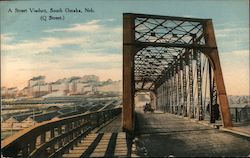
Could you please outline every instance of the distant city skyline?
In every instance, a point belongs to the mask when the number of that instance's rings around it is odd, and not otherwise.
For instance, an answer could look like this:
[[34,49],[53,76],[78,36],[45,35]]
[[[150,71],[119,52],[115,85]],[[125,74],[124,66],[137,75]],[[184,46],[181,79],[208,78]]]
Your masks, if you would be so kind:
[[48,81],[46,78],[48,77],[44,75],[34,76],[26,81],[23,81],[26,83],[23,87],[13,86],[8,87],[6,86],[1,85],[1,88],[4,88],[2,87],[13,89],[11,88],[16,88],[20,90],[24,88],[27,88],[28,86],[29,81],[33,80],[34,81],[39,79],[37,78],[42,78],[43,81],[44,79],[44,83],[42,84],[54,84],[59,81],[61,81],[65,79],[71,79],[75,78],[80,77],[80,78],[85,77],[93,76],[98,78],[99,82],[105,82],[110,80],[113,81],[122,81],[120,80],[115,80],[111,78],[108,78],[104,80],[99,79],[99,76],[90,74],[86,75],[78,76],[74,75],[76,76],[70,76],[62,78],[56,78],[58,79]]
[[[189,0],[185,1],[181,0],[167,0],[143,1],[139,0],[129,1],[105,1],[87,0],[85,1],[64,1],[62,4],[57,1],[52,1],[49,3],[41,3],[41,1],[8,1],[0,2],[1,34],[1,86],[22,88],[27,84],[27,80],[34,76],[43,75],[47,76],[46,81],[50,82],[59,78],[64,78],[70,76],[80,76],[91,74],[99,76],[101,80],[106,80],[110,78],[114,80],[122,80],[122,14],[126,12],[161,15],[212,19],[214,27],[222,68],[226,89],[228,95],[249,95],[249,7],[249,0],[230,1],[226,0],[210,1]],[[63,15],[65,19],[60,21],[40,21],[42,13],[21,13],[9,12],[9,9],[21,9],[38,8],[45,9],[49,12],[50,8],[58,9],[63,8],[80,9],[84,11],[85,7],[94,9],[94,13],[52,13],[56,16]]]
[[121,80],[115,81],[114,81],[110,79],[103,81],[100,80],[98,76],[94,75],[74,76],[70,76],[72,77],[58,79],[51,82],[47,82],[46,80],[46,76],[38,75],[40,76],[35,76],[28,80],[27,84],[24,88],[20,89],[16,87],[1,87],[1,97],[4,99],[8,99],[28,97],[36,98],[39,97],[48,97],[55,96],[59,97],[60,96],[79,95],[86,96],[84,95],[89,95],[109,93],[120,93],[122,90],[122,84]]

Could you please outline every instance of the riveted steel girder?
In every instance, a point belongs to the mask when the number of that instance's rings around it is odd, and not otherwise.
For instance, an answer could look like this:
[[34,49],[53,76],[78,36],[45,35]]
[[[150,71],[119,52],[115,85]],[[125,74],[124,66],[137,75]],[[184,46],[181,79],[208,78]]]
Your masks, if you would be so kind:
[[[206,54],[213,67],[218,93],[222,115],[223,123],[225,127],[232,126],[230,114],[228,107],[228,103],[224,85],[217,48],[211,19],[201,19],[163,16],[125,13],[123,16],[123,107],[123,129],[128,131],[133,132],[134,128],[134,95],[136,91],[147,90],[157,92],[157,88],[161,87],[161,85],[166,84],[167,90],[161,89],[161,95],[167,95],[168,101],[161,98],[161,104],[177,104],[177,97],[184,97],[183,102],[185,109],[183,110],[187,113],[187,107],[188,93],[192,93],[189,95],[190,103],[193,104],[193,66],[195,66],[192,61],[195,60],[200,60],[200,53]],[[201,84],[200,63],[196,63],[196,68],[199,69],[197,75],[198,89],[201,91]],[[192,86],[188,92],[187,85]],[[194,108],[190,108],[190,112],[193,113]],[[201,99],[201,92],[199,94],[198,98]],[[179,105],[182,101],[179,98]],[[201,100],[197,103],[201,105]],[[188,84],[185,82],[188,78]],[[179,72],[185,70],[186,71],[181,73]]]

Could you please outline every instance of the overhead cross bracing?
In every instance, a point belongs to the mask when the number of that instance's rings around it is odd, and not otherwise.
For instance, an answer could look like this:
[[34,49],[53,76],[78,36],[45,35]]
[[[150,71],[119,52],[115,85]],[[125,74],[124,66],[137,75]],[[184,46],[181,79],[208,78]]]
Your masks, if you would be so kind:
[[206,19],[188,18],[164,16],[126,13],[123,16],[123,107],[123,126],[124,130],[133,131],[134,127],[134,97],[137,92],[146,91],[153,93],[156,99],[154,102],[155,106],[159,109],[173,113],[194,118],[203,119],[205,107],[208,102],[210,105],[217,104],[217,95],[219,102],[224,127],[232,126],[230,113],[228,107],[228,103],[220,63],[213,27],[211,19]]
[[[181,20],[177,20],[172,18],[168,18],[162,17],[157,18],[149,16],[140,16],[135,19],[135,43],[141,46],[141,49],[135,54],[134,59],[135,86],[136,90],[146,90],[144,89],[154,90],[157,83],[160,82],[160,78],[166,77],[166,72],[171,70],[176,63],[189,49],[201,46],[205,46],[205,41],[204,37],[202,24],[201,22],[197,22]],[[150,46],[145,47],[146,44]]]

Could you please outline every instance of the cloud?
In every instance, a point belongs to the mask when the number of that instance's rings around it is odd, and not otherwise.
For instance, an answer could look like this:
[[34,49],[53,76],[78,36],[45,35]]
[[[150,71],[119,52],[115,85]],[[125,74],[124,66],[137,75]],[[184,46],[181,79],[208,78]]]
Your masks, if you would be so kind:
[[[1,35],[1,38],[7,39],[10,41],[1,44],[2,48],[1,48],[3,56],[2,57],[3,62],[1,63],[3,80],[3,85],[9,86],[10,85],[25,85],[27,80],[31,77],[42,73],[43,74],[50,79],[65,77],[72,75],[95,74],[103,78],[108,78],[121,79],[122,57],[122,26],[110,25],[113,23],[106,23],[114,19],[107,19],[105,20],[93,20],[89,22],[80,24],[74,24],[67,28],[56,28],[43,31],[40,38],[34,38],[30,40],[20,36],[18,41],[14,41],[14,36]],[[18,80],[18,82],[12,81],[14,80]]]
[[85,43],[87,41],[86,39],[82,37],[74,38],[57,38],[49,37],[47,38],[42,38],[38,40],[31,41],[27,41],[27,40],[17,43],[13,44],[2,44],[2,50],[8,52],[10,51],[18,53],[33,54],[47,52],[52,52],[52,48],[63,47],[61,46],[68,45],[73,45]]
[[76,62],[90,62],[88,61],[95,62],[113,62],[122,61],[122,55],[117,54],[111,55],[107,55],[106,53],[104,54],[99,54],[83,53],[85,54],[75,55],[73,56],[69,59],[67,60],[72,60]]
[[[39,39],[29,40],[25,40],[14,43],[2,43],[2,50],[5,54],[5,55],[11,52],[14,54],[15,53],[20,55],[20,53],[27,54],[53,53],[57,53],[52,49],[61,48],[65,51],[67,51],[67,46],[72,45],[82,49],[87,49],[91,51],[91,49],[103,49],[116,48],[120,49],[122,46],[121,38],[122,36],[122,28],[115,26],[107,26],[101,23],[104,21],[111,21],[114,19],[108,19],[104,20],[93,20],[89,22],[82,24],[75,24],[71,27],[67,28],[57,28],[49,30],[45,30],[45,32],[53,32],[57,33],[61,35],[61,32],[85,32],[85,34],[68,34],[63,36],[57,37],[56,36],[42,37]],[[13,36],[1,35],[1,38],[7,39],[11,39]]]
[[1,42],[3,43],[4,42],[8,42],[13,40],[14,38],[14,34],[1,34]]
[[102,26],[101,22],[109,21],[113,21],[115,19],[104,19],[100,20],[93,20],[86,23],[77,24],[73,24],[72,27],[66,28],[59,28],[46,30],[43,32],[49,32],[47,33],[56,32],[85,32],[89,33],[93,32],[102,31]]
[[239,94],[237,95],[245,94],[249,94],[249,50],[243,49],[242,50],[238,50],[230,51],[223,53],[220,54],[221,66],[222,66],[223,74],[224,79],[226,87],[229,92],[228,94]]
[[239,51],[235,51],[231,52],[232,54],[237,56],[244,57],[249,57],[249,50],[241,50]]
[[[8,87],[13,86],[17,86],[22,87],[26,85],[26,81],[32,77],[41,74],[45,75],[49,80],[54,80],[65,77],[77,75],[81,76],[85,74],[95,74],[99,76],[104,79],[112,78],[113,79],[121,79],[122,75],[122,55],[116,54],[109,54],[103,55],[105,54],[88,53],[84,52],[76,54],[75,52],[68,52],[72,56],[58,56],[60,57],[49,56],[46,58],[41,57],[41,58],[34,59],[28,56],[24,59],[19,57],[15,62],[9,62],[14,58],[7,56],[3,57],[1,65],[2,71],[1,70],[2,80],[2,84]],[[50,61],[54,59],[58,62]]]
[[214,23],[215,27],[224,27],[222,28],[227,27],[232,27],[230,28],[235,27],[241,26],[247,24],[249,23],[246,21],[236,21],[238,22],[234,21],[226,21],[228,22],[220,23]]
[[222,28],[216,29],[215,30],[215,35],[217,40],[217,44],[220,51],[220,52],[224,52],[226,53],[234,51],[244,50],[245,49],[249,49],[249,39],[248,37],[249,33],[249,29],[246,27],[242,26],[238,27],[229,25]]
[[227,52],[222,54],[226,54],[227,56],[231,56],[232,60],[234,56],[235,57],[249,57],[249,50],[234,50],[236,51]]
[[194,16],[190,15],[185,15],[182,17],[189,17],[189,18]]
[[99,20],[93,20],[89,22],[84,24],[74,24],[72,27],[68,28],[61,28],[46,30],[43,32],[50,32],[48,33],[55,32],[95,32],[99,30],[100,29],[100,25],[98,24]]
[[90,69],[88,68],[97,69],[103,69],[116,68],[120,68],[121,70],[122,64],[122,55],[120,54],[109,54],[105,52],[102,54],[92,53],[88,53],[84,52],[80,54],[79,53],[77,54],[73,52],[71,52],[69,53],[73,55],[69,57],[61,56],[56,64],[51,62],[46,64],[47,66],[52,67],[55,69],[63,70],[64,69],[69,69],[73,70],[80,69]]
[[217,29],[216,30],[215,29],[216,37],[226,37],[237,36],[237,37],[239,36],[239,32],[244,33],[244,32],[247,33],[249,32],[248,28],[230,27],[232,28]]

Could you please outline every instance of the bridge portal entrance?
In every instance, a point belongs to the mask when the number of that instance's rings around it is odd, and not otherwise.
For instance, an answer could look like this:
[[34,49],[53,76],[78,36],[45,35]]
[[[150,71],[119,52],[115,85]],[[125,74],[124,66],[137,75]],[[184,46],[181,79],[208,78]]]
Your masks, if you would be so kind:
[[153,92],[155,99],[154,103],[157,109],[167,112],[201,120],[208,116],[206,114],[207,112],[211,123],[215,121],[216,106],[219,106],[220,114],[224,127],[232,126],[231,116],[229,110],[227,97],[223,79],[217,47],[212,23],[212,19],[200,19],[176,17],[151,15],[125,13],[123,16],[123,127],[124,131],[133,132],[135,119],[134,113],[135,105],[134,96],[139,91],[144,91]]
[[141,91],[137,91],[135,94],[135,109],[136,107],[139,108],[143,108],[146,104],[150,104],[150,106],[154,109],[158,108],[156,107],[157,105],[157,100],[156,95],[154,91],[149,91],[139,90]]

